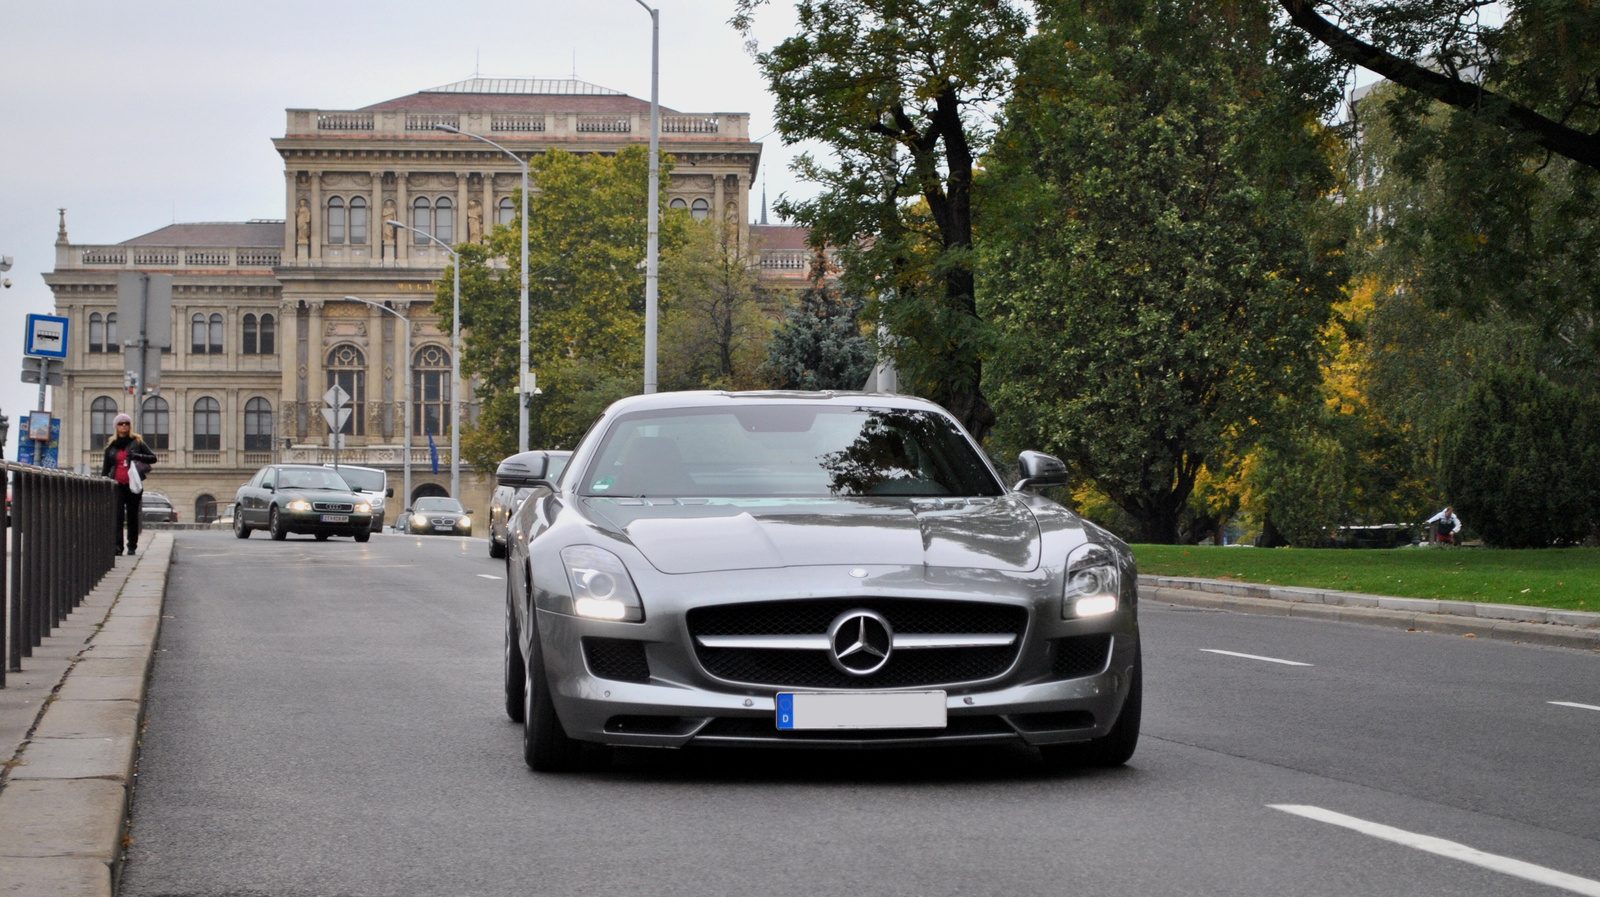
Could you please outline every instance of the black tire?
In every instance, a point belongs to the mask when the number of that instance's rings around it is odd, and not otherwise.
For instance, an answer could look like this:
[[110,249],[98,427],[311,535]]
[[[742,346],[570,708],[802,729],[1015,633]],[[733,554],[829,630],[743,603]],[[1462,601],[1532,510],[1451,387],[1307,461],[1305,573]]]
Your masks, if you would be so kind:
[[268,530],[272,539],[276,541],[284,541],[288,534],[287,530],[283,525],[277,508],[273,507],[269,514],[269,519]]
[[499,542],[495,539],[493,530],[491,529],[488,541],[489,542],[488,551],[490,557],[496,559],[503,559],[506,555],[506,547],[503,542]]
[[507,596],[505,614],[504,681],[506,712],[512,722],[523,723],[526,717],[525,697],[526,687],[526,667],[522,654],[517,624],[513,607],[512,585],[508,574],[507,581]]
[[356,542],[361,543],[367,543],[370,539],[372,533],[368,530],[362,530],[352,534]]
[[525,763],[536,772],[563,772],[577,769],[582,759],[582,745],[568,737],[558,718],[551,696],[537,631],[532,634],[531,645],[525,665],[524,690],[523,752]]
[[1109,768],[1123,765],[1133,756],[1139,737],[1142,713],[1142,659],[1136,656],[1128,695],[1113,727],[1105,736],[1086,742],[1041,747],[1040,752],[1047,766],[1059,769],[1088,768]]
[[331,534],[327,533],[315,533],[314,536],[317,541],[325,541],[329,539]]
[[236,508],[234,513],[233,526],[233,531],[237,538],[242,539],[246,539],[250,536],[252,529],[244,523],[242,513]]

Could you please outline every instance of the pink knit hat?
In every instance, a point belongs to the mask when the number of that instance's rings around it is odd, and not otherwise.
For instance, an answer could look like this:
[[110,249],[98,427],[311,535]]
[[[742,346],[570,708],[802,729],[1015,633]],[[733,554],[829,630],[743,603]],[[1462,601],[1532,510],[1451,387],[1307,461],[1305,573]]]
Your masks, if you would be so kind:
[[131,426],[132,422],[131,416],[125,413],[120,413],[115,416],[113,423],[114,426],[126,423]]

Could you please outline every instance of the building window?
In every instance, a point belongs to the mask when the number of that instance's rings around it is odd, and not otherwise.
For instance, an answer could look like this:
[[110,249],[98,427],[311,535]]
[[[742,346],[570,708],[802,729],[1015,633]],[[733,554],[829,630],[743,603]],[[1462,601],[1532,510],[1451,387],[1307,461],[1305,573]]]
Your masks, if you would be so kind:
[[159,396],[153,396],[146,399],[142,406],[140,425],[141,438],[151,450],[168,450],[170,446],[170,419],[169,406],[166,400]]
[[449,430],[449,407],[451,398],[450,355],[443,346],[428,345],[415,352],[413,360],[413,435],[422,436],[430,433],[436,436],[446,435]]
[[260,316],[258,353],[268,355],[275,354],[275,317],[270,314],[264,314]]
[[203,397],[195,402],[193,416],[193,449],[197,451],[220,451],[220,405],[215,398]]
[[88,353],[93,354],[99,354],[103,352],[104,340],[104,321],[101,314],[97,312],[90,314],[88,324]]
[[501,225],[509,226],[514,223],[517,214],[517,210],[515,205],[510,197],[504,197],[499,201],[497,222]]
[[244,408],[244,451],[251,452],[272,450],[273,429],[272,408],[270,403],[266,398],[257,397],[247,401]]
[[221,354],[223,350],[223,316],[219,313],[210,315],[208,319],[203,313],[195,313],[191,319],[191,354]]
[[364,197],[357,196],[351,198],[349,202],[349,242],[356,245],[365,244],[367,240],[367,230],[368,226],[367,213],[367,203]]
[[336,195],[328,199],[327,206],[327,241],[331,244],[342,244],[345,240],[345,232],[346,224],[344,200]]
[[691,216],[697,220],[707,220],[710,216],[709,202],[702,198],[693,200],[691,211]]
[[241,354],[257,354],[258,325],[256,316],[252,314],[245,314],[242,319],[242,329]]
[[686,210],[688,206],[686,201],[681,198],[674,198],[669,201],[669,209],[680,210]]
[[109,354],[120,353],[121,344],[117,332],[117,313],[107,313],[105,317],[105,352]]
[[195,500],[195,523],[209,523],[218,519],[218,504],[214,496],[207,494],[201,494]]
[[352,413],[340,432],[349,435],[364,436],[365,398],[365,361],[363,353],[353,345],[340,345],[331,350],[327,358],[327,389],[337,384],[351,397],[348,406]]
[[110,397],[102,396],[95,399],[91,404],[90,431],[90,450],[103,450],[114,433],[113,421],[118,411],[117,402]]
[[223,334],[224,320],[222,315],[218,313],[210,315],[209,322],[209,354],[221,354],[223,350]]
[[441,197],[434,203],[434,236],[446,245],[454,243],[453,204],[449,198]]
[[416,232],[413,236],[413,242],[417,245],[425,245],[430,242],[425,235],[432,233],[432,210],[430,202],[426,197],[417,197],[413,204],[413,220],[412,225]]

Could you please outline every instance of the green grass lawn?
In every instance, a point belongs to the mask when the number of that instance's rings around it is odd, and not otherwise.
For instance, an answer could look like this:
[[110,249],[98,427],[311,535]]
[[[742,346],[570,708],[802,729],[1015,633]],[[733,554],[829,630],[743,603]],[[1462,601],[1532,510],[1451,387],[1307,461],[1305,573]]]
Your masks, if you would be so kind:
[[1363,550],[1268,549],[1134,544],[1133,549],[1141,574],[1196,577],[1278,585],[1333,589],[1379,595],[1503,603],[1600,612],[1600,548],[1505,550],[1470,548]]

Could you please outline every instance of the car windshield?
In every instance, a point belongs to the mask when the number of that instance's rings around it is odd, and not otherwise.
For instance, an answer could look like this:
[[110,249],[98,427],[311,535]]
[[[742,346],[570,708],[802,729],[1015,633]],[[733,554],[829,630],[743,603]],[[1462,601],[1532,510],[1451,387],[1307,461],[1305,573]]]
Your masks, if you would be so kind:
[[349,486],[356,490],[368,492],[380,492],[385,490],[385,475],[383,471],[378,470],[344,467],[340,467],[337,472]]
[[170,502],[165,496],[161,495],[146,493],[143,498],[142,505],[147,505],[170,506]]
[[418,499],[414,505],[414,509],[419,512],[449,512],[462,513],[463,509],[459,501],[449,498],[430,497]]
[[967,438],[943,415],[912,409],[837,408],[803,404],[775,404],[712,409],[700,408],[634,412],[614,421],[578,489],[582,494],[596,496],[807,497],[877,495],[930,496],[995,496],[1005,491]]
[[279,489],[324,490],[350,491],[346,481],[331,469],[297,468],[280,469],[277,486]]

